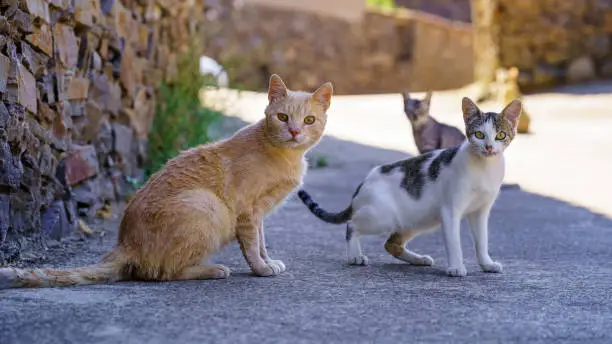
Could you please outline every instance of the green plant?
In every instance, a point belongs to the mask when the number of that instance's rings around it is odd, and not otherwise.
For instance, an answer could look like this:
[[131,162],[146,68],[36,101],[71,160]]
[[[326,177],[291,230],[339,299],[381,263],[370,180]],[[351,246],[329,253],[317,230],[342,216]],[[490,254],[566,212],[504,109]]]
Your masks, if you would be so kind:
[[396,8],[394,0],[366,0],[366,3],[368,6],[380,8]]
[[328,160],[326,156],[320,156],[318,157],[317,157],[315,165],[317,168],[321,168],[329,166],[328,165]]
[[201,104],[198,94],[201,88],[212,83],[212,78],[201,76],[199,72],[199,57],[196,46],[191,46],[177,58],[178,75],[170,82],[166,81],[160,83],[158,90],[158,98],[155,117],[153,121],[152,128],[149,138],[148,164],[145,168],[146,179],[157,171],[170,159],[174,157],[182,150],[209,142],[207,131],[209,126],[221,117],[221,113],[213,110]]

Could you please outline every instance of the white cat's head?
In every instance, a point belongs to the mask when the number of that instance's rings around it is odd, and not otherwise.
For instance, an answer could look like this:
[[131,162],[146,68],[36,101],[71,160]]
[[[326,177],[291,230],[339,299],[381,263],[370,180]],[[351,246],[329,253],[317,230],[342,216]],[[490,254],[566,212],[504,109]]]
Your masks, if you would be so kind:
[[490,112],[483,113],[473,101],[465,96],[462,101],[462,108],[466,131],[467,136],[472,152],[479,156],[490,157],[503,153],[515,136],[520,115],[521,115],[522,107],[520,100],[516,99],[510,102],[500,113]]

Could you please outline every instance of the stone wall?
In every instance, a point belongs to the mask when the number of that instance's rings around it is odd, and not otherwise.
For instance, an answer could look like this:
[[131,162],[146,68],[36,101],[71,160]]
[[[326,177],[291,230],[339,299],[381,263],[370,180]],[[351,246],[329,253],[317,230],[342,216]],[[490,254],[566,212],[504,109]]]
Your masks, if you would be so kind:
[[128,192],[130,178],[139,178],[146,151],[145,141],[155,110],[155,84],[163,77],[171,79],[176,70],[176,54],[197,28],[195,16],[204,12],[204,1],[158,0],[135,1],[131,0],[2,0],[0,4],[0,158],[0,264],[19,258],[20,252],[28,248],[40,248],[46,238],[60,239],[75,228],[78,216],[92,216],[103,204],[116,201]]
[[421,11],[443,17],[444,18],[456,21],[466,22],[467,23],[471,22],[471,11],[470,0],[395,0],[396,6],[404,7],[415,10]]
[[368,10],[361,20],[355,22],[309,12],[303,12],[277,7],[246,3],[240,8],[233,7],[231,1],[217,2],[210,24],[219,29],[210,31],[212,37],[207,40],[206,53],[222,62],[228,68],[231,79],[249,89],[265,91],[270,73],[279,73],[293,88],[312,89],[327,79],[333,81],[337,94],[351,94],[385,92],[398,92],[406,88],[416,91],[428,89],[449,89],[463,86],[473,81],[473,62],[472,31],[470,25],[446,20],[442,18],[408,10],[380,11]]
[[[527,91],[560,84],[579,82],[600,78],[612,78],[612,48],[610,44],[612,37],[612,0],[541,0],[537,1],[527,0],[473,0],[476,5],[487,9],[478,13],[475,22],[490,22],[485,30],[479,32],[484,35],[494,35],[488,39],[495,42],[492,46],[483,48],[481,54],[477,53],[477,64],[483,61],[490,65],[505,67],[517,66],[520,71],[519,85]],[[495,62],[491,63],[491,55],[495,58]]]

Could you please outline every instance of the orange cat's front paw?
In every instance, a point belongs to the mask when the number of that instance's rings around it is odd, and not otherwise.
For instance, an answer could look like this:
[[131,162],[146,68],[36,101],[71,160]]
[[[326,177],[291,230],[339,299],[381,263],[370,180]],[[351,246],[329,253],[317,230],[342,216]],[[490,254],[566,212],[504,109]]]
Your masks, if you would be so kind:
[[221,265],[216,265],[215,267],[216,269],[215,274],[215,278],[222,279],[230,277],[231,271],[227,266]]
[[285,271],[285,266],[283,262],[278,260],[269,260],[266,264],[261,266],[257,268],[253,268],[253,272],[257,275],[261,277],[275,276]]

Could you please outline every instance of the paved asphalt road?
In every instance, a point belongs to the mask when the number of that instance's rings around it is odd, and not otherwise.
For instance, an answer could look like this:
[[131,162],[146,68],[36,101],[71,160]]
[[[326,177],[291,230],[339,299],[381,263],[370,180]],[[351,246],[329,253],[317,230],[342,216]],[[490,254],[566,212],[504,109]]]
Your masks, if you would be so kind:
[[[493,258],[502,262],[505,269],[503,274],[485,274],[479,271],[468,230],[463,232],[463,245],[468,274],[465,278],[445,277],[445,254],[440,232],[417,238],[409,246],[417,252],[432,255],[437,263],[432,267],[413,267],[391,258],[383,248],[385,237],[363,238],[362,245],[372,264],[366,267],[352,267],[345,264],[344,228],[323,223],[315,218],[294,198],[266,220],[266,232],[270,255],[285,262],[288,271],[277,277],[263,278],[251,276],[236,243],[214,256],[213,262],[227,264],[233,271],[227,280],[154,283],[126,283],[68,288],[0,291],[0,343],[350,343],[612,343],[612,219],[566,202],[511,188],[502,192],[493,210],[490,225],[490,250]],[[325,155],[330,163],[328,167],[309,171],[305,186],[323,206],[330,209],[343,209],[358,184],[373,165],[401,158],[406,154],[326,137],[312,155]],[[68,248],[51,248],[46,266],[76,266],[94,262],[113,245],[117,220],[92,226],[107,234],[101,238],[66,244]]]

